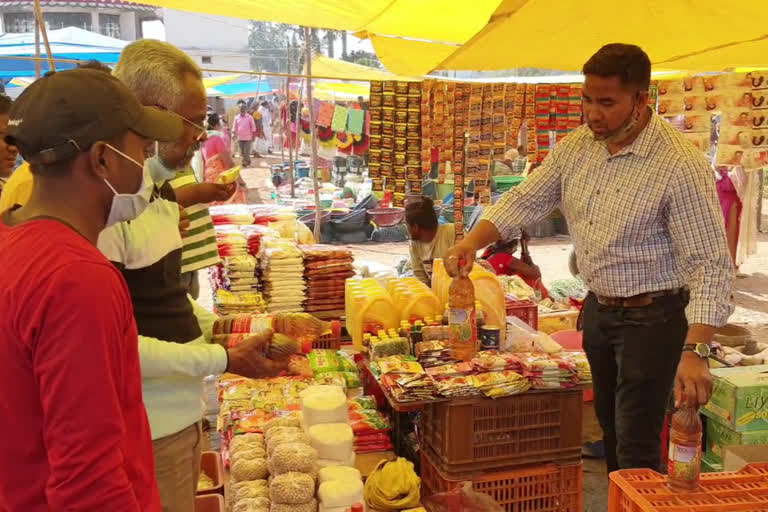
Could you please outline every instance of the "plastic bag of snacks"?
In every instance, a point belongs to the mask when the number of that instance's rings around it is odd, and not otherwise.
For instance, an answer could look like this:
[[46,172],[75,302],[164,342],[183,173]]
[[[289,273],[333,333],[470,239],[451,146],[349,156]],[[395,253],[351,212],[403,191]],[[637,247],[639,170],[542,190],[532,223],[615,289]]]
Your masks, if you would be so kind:
[[344,354],[337,351],[331,350],[315,349],[310,352],[308,356],[312,370],[317,374],[327,372],[352,372],[357,373],[357,368],[354,362]]

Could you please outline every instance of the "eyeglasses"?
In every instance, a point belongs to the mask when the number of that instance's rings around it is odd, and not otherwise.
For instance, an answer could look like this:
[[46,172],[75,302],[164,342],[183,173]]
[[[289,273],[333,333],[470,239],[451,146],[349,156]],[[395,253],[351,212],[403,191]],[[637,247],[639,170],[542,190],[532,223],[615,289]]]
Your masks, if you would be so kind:
[[197,131],[199,132],[195,140],[198,142],[206,136],[207,132],[206,128],[198,124],[175,112],[171,111],[168,108],[158,104],[155,104],[154,107],[167,112],[170,112],[176,115],[180,118],[186,123],[191,126]]

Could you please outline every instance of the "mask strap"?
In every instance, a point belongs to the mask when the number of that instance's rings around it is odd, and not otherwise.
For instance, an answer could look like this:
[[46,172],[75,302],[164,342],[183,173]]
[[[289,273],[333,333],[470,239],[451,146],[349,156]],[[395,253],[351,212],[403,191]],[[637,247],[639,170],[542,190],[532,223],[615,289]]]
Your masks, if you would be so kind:
[[131,157],[114,147],[108,143],[105,143],[105,146],[111,149],[120,155],[124,157],[138,166],[142,168],[143,168],[143,165]]

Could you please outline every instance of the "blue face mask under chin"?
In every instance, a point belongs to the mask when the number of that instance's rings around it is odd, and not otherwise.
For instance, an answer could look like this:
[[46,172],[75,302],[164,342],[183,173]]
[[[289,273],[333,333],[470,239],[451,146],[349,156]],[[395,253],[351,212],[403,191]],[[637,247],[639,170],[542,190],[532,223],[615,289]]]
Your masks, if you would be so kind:
[[146,160],[152,179],[159,187],[161,185],[166,181],[172,180],[176,175],[177,170],[168,168],[162,161],[159,154],[159,145],[156,141],[155,146],[155,155],[152,157]]

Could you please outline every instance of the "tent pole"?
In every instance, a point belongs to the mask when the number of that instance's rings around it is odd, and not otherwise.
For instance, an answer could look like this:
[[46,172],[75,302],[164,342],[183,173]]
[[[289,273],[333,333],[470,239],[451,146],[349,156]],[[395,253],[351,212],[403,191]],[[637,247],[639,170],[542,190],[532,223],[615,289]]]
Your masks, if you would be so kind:
[[289,178],[291,198],[295,198],[295,175],[293,171],[293,159],[292,150],[290,144],[290,134],[285,131],[290,129],[290,97],[289,93],[290,83],[290,78],[286,77],[285,82],[285,87],[284,87],[287,100],[286,106],[287,108],[287,116],[285,124],[281,118],[281,132],[280,136],[281,152],[281,163],[284,163],[284,136],[289,136],[289,157],[291,161],[290,164],[290,174]]
[[[292,102],[290,95],[290,78],[286,77],[286,94],[287,108],[286,125],[284,128],[288,141],[289,165],[289,169],[291,181],[292,193],[292,197],[295,197],[294,184],[295,186],[294,153],[294,139],[291,128],[294,121],[291,112],[290,106]],[[299,127],[297,125],[297,137]]]
[[36,79],[38,79],[42,76],[41,69],[40,48],[40,25],[36,16],[35,19],[35,75]]
[[322,212],[319,193],[319,181],[317,176],[318,168],[317,140],[315,132],[315,116],[312,93],[312,77],[311,68],[312,52],[310,38],[310,29],[304,26],[305,52],[305,63],[307,95],[307,99],[310,121],[311,153],[311,172],[313,181],[314,195],[316,211],[314,232],[315,240],[319,242],[321,231],[321,226]]
[[51,72],[52,71],[56,72],[55,64],[49,41],[48,36],[43,17],[42,10],[40,4],[40,0],[34,0],[34,6],[36,19],[38,20],[38,25],[42,34],[44,43],[46,48],[47,56]]

